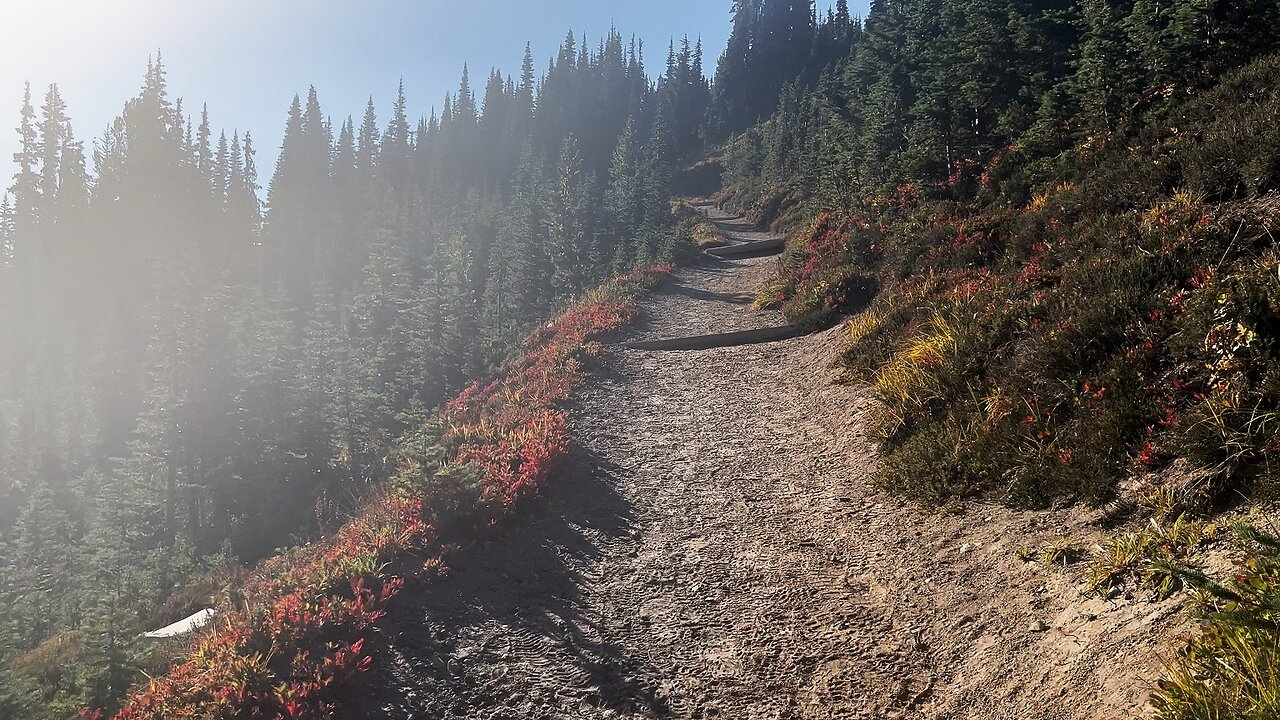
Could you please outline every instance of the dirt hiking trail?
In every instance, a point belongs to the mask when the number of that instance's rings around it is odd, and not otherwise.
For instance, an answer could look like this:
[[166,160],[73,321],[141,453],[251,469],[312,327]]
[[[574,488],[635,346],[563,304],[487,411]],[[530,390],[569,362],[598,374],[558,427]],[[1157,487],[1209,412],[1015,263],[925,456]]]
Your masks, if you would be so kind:
[[[1187,626],[1175,603],[1081,595],[1078,580],[1063,571],[1020,560],[1015,552],[1062,536],[1099,536],[1086,509],[1031,513],[972,503],[957,515],[921,510],[872,488],[877,456],[859,421],[871,402],[866,389],[837,385],[830,363],[841,348],[840,329],[774,343],[696,351],[654,352],[610,347],[602,370],[572,408],[573,456],[529,517],[460,556],[449,575],[405,592],[374,638],[388,660],[369,676],[367,687],[339,708],[342,718],[722,718],[733,720],[788,718],[1070,719],[1143,717],[1150,684],[1161,674],[1160,652]],[[762,328],[784,324],[778,313],[753,311],[750,300],[777,262],[775,257],[717,261],[682,270],[645,302],[634,340]],[[712,215],[739,243],[768,238],[738,220]]]

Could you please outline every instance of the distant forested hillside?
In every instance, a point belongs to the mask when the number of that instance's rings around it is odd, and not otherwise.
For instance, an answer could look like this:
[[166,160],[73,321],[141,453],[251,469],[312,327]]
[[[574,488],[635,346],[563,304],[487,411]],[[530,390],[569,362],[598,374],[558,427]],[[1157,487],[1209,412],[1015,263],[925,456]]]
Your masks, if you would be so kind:
[[[867,19],[848,28],[838,19],[820,27],[802,21],[811,3],[739,1],[730,49],[717,70],[711,118],[717,140],[733,139],[727,153],[727,183],[741,205],[804,206],[811,210],[853,208],[866,194],[910,183],[933,184],[970,172],[1001,154],[1018,173],[1001,181],[997,190],[1025,200],[1037,185],[1077,173],[1079,157],[1069,151],[1086,142],[1096,147],[1119,138],[1136,139],[1196,91],[1213,86],[1225,73],[1277,48],[1280,11],[1275,2],[1052,0],[1044,3],[1003,0],[875,0]],[[826,48],[832,37],[848,37],[838,58],[814,52],[809,63],[781,54],[757,39],[790,35]],[[757,70],[756,65],[785,68],[780,81]],[[729,89],[731,81],[753,89],[766,84],[772,92]]]
[[518,77],[466,72],[437,117],[409,118],[403,93],[382,118],[372,103],[358,117],[333,120],[314,87],[289,105],[283,147],[262,195],[252,133],[218,130],[207,107],[193,111],[170,95],[161,58],[149,62],[141,89],[101,137],[88,144],[76,134],[57,85],[22,100],[18,171],[0,214],[0,634],[0,656],[15,672],[0,674],[0,717],[65,717],[81,706],[110,706],[139,675],[136,636],[209,601],[205,577],[336,526],[389,469],[388,449],[446,399],[502,362],[517,341],[565,301],[618,271],[671,255],[675,247],[668,187],[678,161],[701,149],[699,131],[709,96],[699,44],[675,44],[657,81],[649,79],[638,44],[613,31],[595,46],[571,34],[541,77],[528,50]]
[[[848,24],[839,17],[803,22],[813,4],[744,0],[737,4],[730,49],[718,66],[709,119],[715,140],[732,140],[726,152],[726,181],[741,206],[758,206],[771,220],[781,206],[847,211],[870,193],[910,184],[931,184],[977,177],[979,168],[1001,155],[1008,169],[994,190],[1021,201],[1043,184],[1084,171],[1074,150],[1085,142],[1095,149],[1123,138],[1146,142],[1143,133],[1165,121],[1170,110],[1234,69],[1276,49],[1280,6],[1270,0],[1229,3],[1214,0],[1152,1],[1055,0],[1044,3],[1004,0],[875,0],[865,21]],[[799,46],[814,44],[812,53],[787,56],[759,39],[797,36]],[[780,79],[759,68],[784,68]]]

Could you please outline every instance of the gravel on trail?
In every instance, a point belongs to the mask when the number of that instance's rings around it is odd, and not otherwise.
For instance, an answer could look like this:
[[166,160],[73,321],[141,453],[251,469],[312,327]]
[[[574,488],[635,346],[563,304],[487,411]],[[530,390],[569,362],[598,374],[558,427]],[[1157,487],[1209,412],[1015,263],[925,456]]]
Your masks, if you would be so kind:
[[[1062,537],[1101,537],[1087,508],[1030,513],[975,501],[950,514],[919,508],[873,488],[877,455],[861,421],[872,400],[867,389],[839,384],[831,366],[843,343],[840,329],[764,345],[662,353],[610,347],[599,371],[571,408],[572,455],[530,515],[453,558],[449,575],[406,589],[376,631],[380,663],[338,708],[338,717],[371,719],[766,718],[885,718],[1064,720],[1140,717],[1171,641],[1189,626],[1174,601],[1098,597],[1083,593],[1071,572],[1022,561],[1016,551]],[[777,267],[773,257],[707,263],[681,270],[647,299],[633,337],[643,339],[760,328],[783,324],[780,314],[752,310],[753,293]],[[737,242],[767,238],[740,221],[712,214]]]

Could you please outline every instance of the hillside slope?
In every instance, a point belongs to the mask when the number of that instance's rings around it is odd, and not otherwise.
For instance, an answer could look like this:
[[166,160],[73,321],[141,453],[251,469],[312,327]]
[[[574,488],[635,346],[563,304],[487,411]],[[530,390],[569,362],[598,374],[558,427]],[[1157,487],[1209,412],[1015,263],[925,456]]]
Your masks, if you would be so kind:
[[[1186,623],[1173,604],[1081,596],[1071,576],[1018,558],[1018,546],[1037,547],[1062,535],[1100,537],[1087,511],[1021,512],[975,502],[961,514],[930,514],[872,488],[876,455],[861,423],[870,396],[862,388],[838,385],[829,362],[842,344],[839,330],[766,345],[671,353],[609,349],[599,379],[581,393],[572,413],[572,434],[579,442],[536,516],[456,558],[454,574],[419,590],[406,589],[392,617],[381,623],[376,640],[394,661],[380,666],[341,708],[344,718],[650,717],[701,718],[1112,718],[1143,715],[1146,692],[1161,670],[1159,651]],[[750,300],[777,262],[767,258],[715,263],[684,270],[645,303],[639,334],[648,339],[780,324],[781,315],[750,310]],[[721,218],[721,228],[741,239],[742,226]]]

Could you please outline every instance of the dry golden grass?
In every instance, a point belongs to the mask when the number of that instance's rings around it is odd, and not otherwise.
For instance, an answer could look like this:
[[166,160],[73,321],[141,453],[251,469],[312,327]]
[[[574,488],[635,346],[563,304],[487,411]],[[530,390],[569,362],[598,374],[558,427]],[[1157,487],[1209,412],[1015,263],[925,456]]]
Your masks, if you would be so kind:
[[851,318],[845,324],[849,346],[855,346],[882,327],[887,312],[882,308],[873,306]]
[[898,407],[922,406],[932,398],[930,378],[932,370],[956,354],[958,341],[956,328],[943,316],[935,314],[916,336],[907,342],[901,350],[876,373],[874,383],[882,398]]
[[775,278],[768,281],[761,286],[753,303],[753,309],[757,310],[776,309],[780,307],[785,300],[785,294],[792,287],[791,282],[783,278]]
[[1066,182],[1046,189],[1041,192],[1034,194],[1026,209],[1029,212],[1038,212],[1044,209],[1052,198],[1074,189],[1076,185],[1074,182]]
[[1200,214],[1205,204],[1205,197],[1202,193],[1186,189],[1177,189],[1170,198],[1156,203],[1142,213],[1141,224],[1142,229],[1148,232],[1169,227],[1175,224],[1181,219],[1194,214]]

